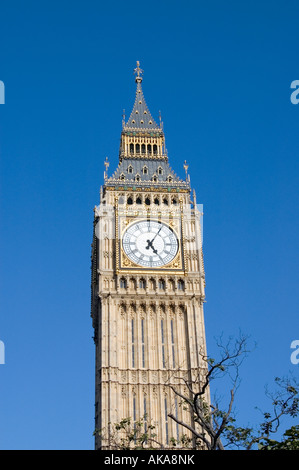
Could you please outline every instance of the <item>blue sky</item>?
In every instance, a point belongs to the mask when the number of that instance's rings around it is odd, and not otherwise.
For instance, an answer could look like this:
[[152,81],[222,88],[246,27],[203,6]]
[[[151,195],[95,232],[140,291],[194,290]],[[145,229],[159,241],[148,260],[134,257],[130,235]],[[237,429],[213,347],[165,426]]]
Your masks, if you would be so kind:
[[5,83],[6,103],[0,106],[0,147],[1,299],[0,338],[6,345],[6,363],[0,367],[0,449],[92,449],[94,416],[94,350],[90,310],[90,250],[94,206],[99,203],[99,189],[103,181],[104,159],[109,156],[111,171],[117,166],[123,108],[129,115],[135,98],[134,67],[138,59],[144,72],[143,89],[149,108],[156,120],[161,109],[170,163],[176,173],[184,177],[183,161],[188,160],[191,182],[204,209],[204,255],[206,275],[206,293],[205,316],[208,351],[215,356],[214,337],[236,335],[240,329],[258,343],[241,370],[242,381],[236,402],[240,424],[256,423],[260,418],[254,407],[267,408],[263,388],[276,377],[292,373],[298,377],[298,367],[290,362],[290,343],[298,337],[298,147],[299,106],[291,103],[291,81],[299,79],[298,54],[298,1],[209,2],[195,1],[108,2],[90,1],[8,1],[0,6],[0,79]]

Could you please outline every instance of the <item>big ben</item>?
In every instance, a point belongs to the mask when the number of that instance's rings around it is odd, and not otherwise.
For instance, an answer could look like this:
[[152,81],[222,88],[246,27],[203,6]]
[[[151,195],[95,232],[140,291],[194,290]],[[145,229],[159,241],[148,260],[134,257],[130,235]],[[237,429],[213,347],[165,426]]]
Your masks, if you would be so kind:
[[[195,191],[191,189],[188,166],[183,156],[182,163],[185,173],[185,178],[178,177],[169,164],[162,121],[157,123],[150,112],[145,100],[142,87],[143,73],[138,62],[135,70],[136,96],[132,111],[128,119],[123,116],[119,153],[119,165],[109,177],[109,161],[105,160],[104,182],[100,192],[100,203],[94,208],[94,227],[92,249],[91,315],[93,323],[96,352],[95,365],[95,428],[102,431],[96,434],[95,449],[109,449],[113,447],[111,429],[113,425],[128,417],[134,423],[144,417],[144,427],[150,422],[155,428],[155,441],[166,449],[174,440],[179,441],[182,431],[177,421],[192,420],[190,413],[183,405],[176,390],[188,395],[188,384],[200,379],[200,375],[205,366],[202,359],[206,352],[206,346],[203,307],[205,296],[205,279],[202,248],[201,212],[196,203]],[[170,413],[178,418],[176,422],[169,417]]]

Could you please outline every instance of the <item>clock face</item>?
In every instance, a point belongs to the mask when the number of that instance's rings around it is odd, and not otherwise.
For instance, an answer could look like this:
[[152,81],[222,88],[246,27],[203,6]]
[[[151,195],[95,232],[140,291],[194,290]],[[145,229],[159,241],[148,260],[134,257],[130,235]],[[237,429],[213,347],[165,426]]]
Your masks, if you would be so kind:
[[163,266],[171,262],[177,254],[179,245],[178,240],[172,229],[165,224],[157,221],[144,220],[132,224],[125,232],[122,243],[124,251],[131,261],[143,267],[152,267],[154,268]]

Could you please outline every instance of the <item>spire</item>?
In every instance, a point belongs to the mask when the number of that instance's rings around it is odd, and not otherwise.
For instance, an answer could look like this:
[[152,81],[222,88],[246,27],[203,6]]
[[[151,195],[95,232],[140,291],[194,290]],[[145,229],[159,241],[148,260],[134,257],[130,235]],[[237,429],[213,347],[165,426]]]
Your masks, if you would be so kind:
[[190,184],[187,173],[188,166],[185,161],[186,180],[185,181],[175,174],[169,164],[165,142],[161,113],[159,111],[159,125],[155,122],[146,104],[142,90],[143,72],[140,67],[139,61],[137,61],[137,65],[134,70],[136,86],[136,96],[132,112],[127,122],[125,112],[123,110],[123,125],[121,135],[119,153],[119,165],[115,172],[108,178],[107,173],[109,162],[105,160],[105,184],[117,186],[120,185],[131,185],[135,188],[151,188],[158,187],[168,191],[172,190],[177,191],[180,189],[189,190]]
[[135,82],[137,83],[136,94],[135,102],[130,116],[127,122],[124,127],[126,128],[142,130],[160,130],[160,126],[156,123],[151,114],[146,104],[141,85],[143,79],[142,75],[143,71],[140,67],[140,63],[141,62],[137,61],[137,66],[134,70],[134,74],[136,75]]

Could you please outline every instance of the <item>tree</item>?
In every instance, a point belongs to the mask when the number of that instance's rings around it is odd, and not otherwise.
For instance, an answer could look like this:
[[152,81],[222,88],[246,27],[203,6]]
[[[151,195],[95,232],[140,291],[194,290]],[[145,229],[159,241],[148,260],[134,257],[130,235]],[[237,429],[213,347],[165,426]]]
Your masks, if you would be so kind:
[[256,445],[259,450],[268,450],[283,449],[288,450],[295,449],[297,444],[299,449],[298,427],[291,427],[290,430],[285,431],[283,441],[280,443],[271,439],[271,436],[279,431],[281,424],[281,418],[287,416],[293,418],[297,417],[299,413],[299,387],[295,378],[275,378],[276,390],[273,392],[266,391],[266,394],[270,400],[272,409],[263,413],[263,420],[256,429],[248,428],[236,428],[234,422],[227,427],[227,434],[228,442],[234,445],[250,450]]
[[[117,423],[109,423],[108,429],[96,429],[94,433],[100,436],[104,443],[109,449],[118,450],[124,450],[165,449],[162,443],[156,440],[155,425],[151,424],[151,421],[146,414],[140,420],[135,421],[130,417],[122,419]],[[181,436],[179,441],[172,437],[170,439],[170,444],[173,448],[180,449],[186,449],[191,448],[192,440],[184,434]]]
[[[279,430],[281,416],[297,417],[299,412],[299,387],[295,379],[284,379],[276,378],[275,382],[278,388],[273,394],[267,393],[272,402],[272,411],[263,413],[263,422],[255,429],[248,427],[237,427],[233,412],[233,407],[236,391],[239,385],[239,369],[249,351],[247,346],[248,338],[241,335],[235,340],[229,339],[225,346],[221,340],[218,344],[220,359],[216,360],[202,355],[203,361],[206,365],[200,376],[191,382],[183,379],[190,395],[183,395],[175,386],[170,385],[175,394],[181,398],[182,402],[188,405],[191,416],[190,424],[180,420],[170,412],[168,416],[181,426],[192,434],[195,448],[204,448],[208,450],[224,450],[228,448],[241,448],[249,450],[256,446],[260,449],[278,448],[276,441],[271,441],[270,436]],[[230,379],[230,387],[228,404],[225,410],[221,409],[217,398],[211,405],[207,397],[207,392],[212,380],[226,374]],[[298,429],[295,427],[288,431],[285,437],[285,448],[295,448],[298,444]]]
[[93,433],[99,435],[103,441],[109,443],[109,449],[120,450],[135,450],[152,449],[153,446],[163,448],[163,446],[156,440],[155,426],[150,423],[147,416],[145,414],[140,420],[135,421],[128,417],[123,419],[117,423],[109,423],[107,430],[103,429],[98,429]]
[[283,435],[283,440],[280,442],[270,439],[265,439],[260,446],[260,450],[299,450],[299,425],[296,425],[285,431]]

